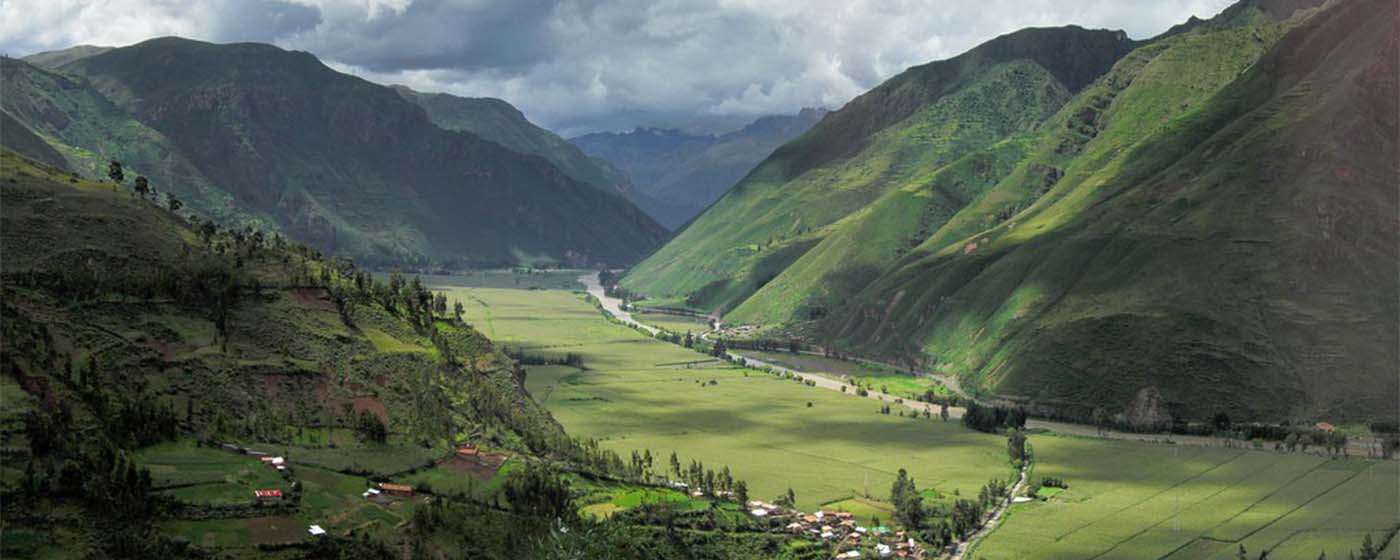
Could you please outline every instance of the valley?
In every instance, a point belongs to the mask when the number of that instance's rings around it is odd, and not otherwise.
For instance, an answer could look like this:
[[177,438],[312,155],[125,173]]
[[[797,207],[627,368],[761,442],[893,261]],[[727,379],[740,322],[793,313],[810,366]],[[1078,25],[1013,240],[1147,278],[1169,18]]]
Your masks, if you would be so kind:
[[1085,0],[1044,3],[852,2],[815,6],[766,2],[206,2],[0,0],[0,94],[0,559],[385,560],[1260,560],[1400,560],[1400,0],[1164,0],[1149,7]]
[[[589,273],[571,290],[518,290],[438,285],[457,300],[474,302],[469,311],[492,338],[528,353],[546,356],[581,355],[583,367],[539,366],[529,368],[525,387],[572,433],[599,439],[603,446],[619,451],[676,451],[682,460],[724,464],[750,483],[751,495],[760,500],[793,487],[800,509],[852,510],[888,519],[892,509],[883,496],[897,468],[907,468],[915,480],[941,494],[966,493],[990,476],[1010,478],[1002,439],[970,430],[958,421],[965,409],[950,406],[950,421],[939,420],[937,406],[906,400],[897,406],[906,417],[878,414],[878,408],[897,399],[872,390],[865,398],[841,390],[845,382],[779,367],[780,372],[814,381],[814,387],[762,372],[769,364],[751,360],[759,369],[740,368],[642,333],[645,327],[606,322],[581,296],[582,285],[597,286]],[[1266,549],[1272,558],[1315,558],[1319,551],[1338,553],[1355,549],[1366,534],[1392,535],[1400,516],[1400,501],[1383,498],[1400,494],[1400,462],[1367,458],[1377,443],[1368,439],[1351,442],[1352,459],[1264,450],[1244,441],[1154,434],[1132,434],[1030,418],[1026,424],[1035,458],[1028,478],[1035,482],[1051,476],[1070,485],[1047,500],[1012,504],[999,526],[969,547],[968,558],[1234,558],[1240,544],[1254,554]],[[590,288],[609,311],[621,303]],[[755,354],[736,349],[730,354],[749,357]],[[928,408],[931,418],[913,414]],[[799,363],[819,366],[820,358]]]

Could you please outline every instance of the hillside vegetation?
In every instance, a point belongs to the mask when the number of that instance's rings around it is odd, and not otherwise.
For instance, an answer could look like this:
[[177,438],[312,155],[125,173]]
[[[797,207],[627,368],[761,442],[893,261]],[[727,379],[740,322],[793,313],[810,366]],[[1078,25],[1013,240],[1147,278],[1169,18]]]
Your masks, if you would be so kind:
[[403,86],[393,86],[403,97],[423,108],[432,122],[441,128],[471,133],[522,154],[541,156],[575,180],[592,185],[607,192],[626,195],[631,188],[627,178],[606,163],[592,159],[572,144],[550,131],[534,125],[517,109],[504,100],[492,98],[464,98],[448,94],[419,92]]
[[[1395,6],[1366,0],[1328,4],[1246,0],[1210,20],[1192,20],[1155,39],[1103,55],[1099,73],[1055,67],[1086,58],[1040,48],[1035,59],[1010,47],[1046,39],[1024,32],[995,40],[960,57],[906,72],[858,99],[770,157],[705,214],[626,276],[621,286],[640,297],[726,313],[726,322],[760,325],[767,336],[799,335],[814,344],[959,375],[964,384],[1054,412],[1087,418],[1098,407],[1144,426],[1224,412],[1236,418],[1394,418],[1397,302],[1396,201]],[[957,68],[963,81],[926,81],[932,68]],[[977,104],[940,114],[963,95]],[[1068,38],[1093,32],[1060,30]]]
[[[76,171],[101,178],[108,161],[116,158],[134,173],[148,176],[155,188],[177,194],[204,215],[278,231],[332,253],[354,257],[361,263],[459,266],[546,262],[583,264],[626,263],[642,256],[663,238],[664,229],[619,196],[580,181],[533,152],[520,152],[471,132],[439,128],[422,108],[392,89],[333,71],[311,55],[253,43],[219,45],[166,37],[126,47],[37,57],[47,68],[7,58],[1,107],[64,154]],[[506,143],[512,131],[497,130],[494,137]]]

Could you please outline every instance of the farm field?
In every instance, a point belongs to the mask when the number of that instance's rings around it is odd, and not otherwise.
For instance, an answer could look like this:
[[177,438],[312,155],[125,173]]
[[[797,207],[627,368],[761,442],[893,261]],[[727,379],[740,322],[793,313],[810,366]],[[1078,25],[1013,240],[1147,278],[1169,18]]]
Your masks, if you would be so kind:
[[691,332],[696,336],[710,329],[708,321],[702,318],[672,314],[652,312],[637,312],[632,315],[638,322],[681,334]]
[[586,271],[570,269],[531,270],[490,269],[470,271],[444,275],[438,274],[424,274],[418,275],[426,285],[434,286],[441,285],[449,285],[463,287],[518,289],[550,289],[570,291],[583,288],[576,279]]
[[448,297],[465,303],[467,319],[500,344],[539,355],[581,354],[585,369],[562,366],[528,367],[527,387],[574,436],[594,438],[624,456],[648,448],[662,463],[674,450],[684,465],[695,459],[714,469],[726,465],[749,485],[751,497],[770,501],[791,486],[802,509],[811,510],[827,502],[864,494],[867,482],[872,497],[884,497],[899,467],[907,468],[920,486],[973,493],[990,478],[1011,476],[1003,437],[970,431],[955,423],[878,414],[879,404],[725,365],[691,368],[671,366],[704,358],[699,354],[605,321],[593,307],[571,292],[451,288]]
[[1112,558],[1234,559],[1242,542],[1252,558],[1267,549],[1271,558],[1316,559],[1323,551],[1331,558],[1346,558],[1368,532],[1379,542],[1386,531],[1400,522],[1400,463],[1363,460],[1331,460],[1316,456],[1249,450],[1176,446],[1035,434],[1030,438],[1037,460],[1033,479],[1050,476],[1064,479],[1071,487],[1048,501],[1014,505],[1006,522],[977,546],[974,558]]
[[929,390],[940,396],[950,395],[948,389],[936,380],[928,377],[916,377],[885,367],[863,362],[840,360],[815,355],[785,352],[738,351],[738,353],[770,363],[800,371],[813,373],[838,380],[846,380],[880,392],[911,399]]

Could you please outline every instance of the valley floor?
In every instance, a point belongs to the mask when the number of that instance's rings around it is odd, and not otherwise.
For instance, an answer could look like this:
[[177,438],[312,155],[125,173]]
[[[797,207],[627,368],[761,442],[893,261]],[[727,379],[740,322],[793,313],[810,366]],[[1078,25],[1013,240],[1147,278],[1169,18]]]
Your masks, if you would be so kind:
[[[907,468],[919,484],[948,494],[974,492],[986,479],[1011,477],[1003,438],[965,429],[960,423],[906,416],[879,414],[877,408],[895,399],[873,402],[839,392],[840,382],[831,377],[811,376],[814,387],[735,367],[603,319],[579,294],[566,291],[447,287],[450,297],[468,304],[468,319],[500,343],[527,354],[558,357],[577,352],[584,366],[530,366],[526,386],[574,435],[594,438],[622,454],[649,449],[659,459],[676,450],[683,465],[697,459],[712,467],[726,465],[750,484],[752,497],[765,500],[793,487],[801,509],[837,505],[888,519],[882,500],[897,468]],[[966,552],[966,558],[1232,558],[1242,543],[1253,557],[1267,549],[1271,558],[1347,557],[1368,533],[1381,544],[1400,520],[1400,463],[1362,459],[1336,459],[1211,445],[1175,445],[1133,440],[1149,436],[1122,434],[1125,439],[1099,438],[1091,426],[1040,426],[1030,439],[1036,458],[1032,482],[1048,476],[1064,479],[1071,487],[1048,500],[1014,504],[996,529]]]

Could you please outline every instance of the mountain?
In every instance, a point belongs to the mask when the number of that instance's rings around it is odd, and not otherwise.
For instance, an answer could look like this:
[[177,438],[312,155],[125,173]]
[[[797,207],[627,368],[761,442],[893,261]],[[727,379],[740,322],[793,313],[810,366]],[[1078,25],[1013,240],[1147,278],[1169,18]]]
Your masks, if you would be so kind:
[[[203,557],[188,549],[209,543],[173,540],[154,531],[182,534],[157,520],[218,519],[241,526],[268,515],[308,516],[336,532],[352,527],[390,527],[408,516],[356,500],[370,476],[387,481],[397,471],[425,468],[469,436],[475,445],[524,457],[557,448],[566,436],[556,422],[525,392],[519,367],[482,335],[460,320],[440,316],[430,322],[404,303],[413,285],[379,283],[387,299],[376,303],[350,287],[367,278],[306,248],[227,230],[208,231],[147,200],[0,150],[0,245],[5,253],[2,345],[5,447],[21,451],[28,468],[8,462],[0,481],[8,500],[24,500],[33,516],[7,515],[6,556],[29,557],[102,550],[107,557]],[[246,446],[288,456],[292,469],[281,473],[235,451]],[[287,498],[277,505],[252,506],[253,489],[280,489]],[[55,511],[87,520],[57,532],[45,518]],[[230,543],[253,551],[258,538]],[[373,512],[369,517],[340,521],[358,512]],[[300,537],[306,524],[288,519]]]
[[[777,149],[699,217],[686,226],[668,244],[633,269],[622,283],[628,290],[663,298],[685,298],[691,306],[710,311],[729,311],[828,236],[833,225],[865,207],[890,190],[923,184],[934,170],[1011,135],[1031,131],[1065,103],[1095,75],[1104,73],[1136,44],[1120,32],[1068,28],[1030,29],[996,38],[956,58],[909,69],[830,114],[801,137]],[[973,188],[985,178],[971,177],[959,182]],[[892,235],[905,236],[911,233],[888,228]],[[956,193],[958,197],[969,198],[973,193]]]
[[[478,318],[451,311],[445,295],[395,273],[384,279],[285,239],[189,218],[108,182],[85,179],[4,148],[0,152],[0,247],[6,262],[0,273],[0,441],[7,453],[0,484],[5,501],[5,558],[257,558],[395,558],[410,555],[443,559],[607,557],[617,550],[639,549],[660,558],[746,559],[826,557],[825,547],[760,526],[717,530],[709,520],[656,519],[620,509],[608,517],[589,519],[586,496],[646,493],[671,502],[686,497],[595,442],[573,440],[523,386],[527,370],[470,324]],[[715,502],[713,508],[743,516],[743,504]],[[585,530],[561,533],[561,522]]]
[[[324,249],[368,264],[478,266],[539,262],[584,264],[625,263],[644,255],[661,240],[666,231],[624,199],[574,179],[541,156],[517,152],[475,134],[438,128],[423,109],[392,89],[334,71],[309,54],[253,43],[219,45],[166,37],[73,58],[51,70],[7,59],[7,72],[34,79],[6,86],[4,110],[92,168],[110,157],[125,157],[130,175],[146,174],[158,190],[208,192],[190,203],[201,212],[229,208]],[[66,132],[75,123],[84,132]]]
[[739,130],[718,135],[694,134],[675,129],[640,128],[626,133],[592,133],[569,140],[591,156],[608,162],[625,173],[641,196],[633,199],[647,212],[668,228],[678,228],[716,200],[776,147],[802,134],[827,113],[821,109],[804,109],[795,115],[767,116],[750,123]]
[[[1397,362],[1396,191],[1396,6],[1382,1],[1319,2],[1244,0],[1210,20],[1194,20],[1148,42],[1107,45],[1082,40],[1083,30],[1058,30],[1055,40],[1072,48],[1015,51],[1053,36],[1019,33],[994,40],[952,60],[912,69],[862,96],[771,156],[714,206],[624,278],[623,288],[661,303],[725,312],[725,322],[757,324],[767,336],[800,336],[818,345],[956,374],[965,385],[1057,415],[1087,420],[1097,408],[1148,424],[1225,413],[1235,419],[1394,418]],[[999,124],[973,115],[1023,114],[1021,121]],[[956,112],[936,110],[962,95],[967,98]]]
[[593,185],[606,191],[625,195],[629,190],[628,181],[609,165],[592,159],[577,148],[554,133],[533,124],[516,108],[503,100],[492,98],[466,98],[440,93],[422,93],[403,86],[393,86],[403,97],[423,108],[432,122],[441,128],[471,133],[520,153],[544,157],[574,180]]

